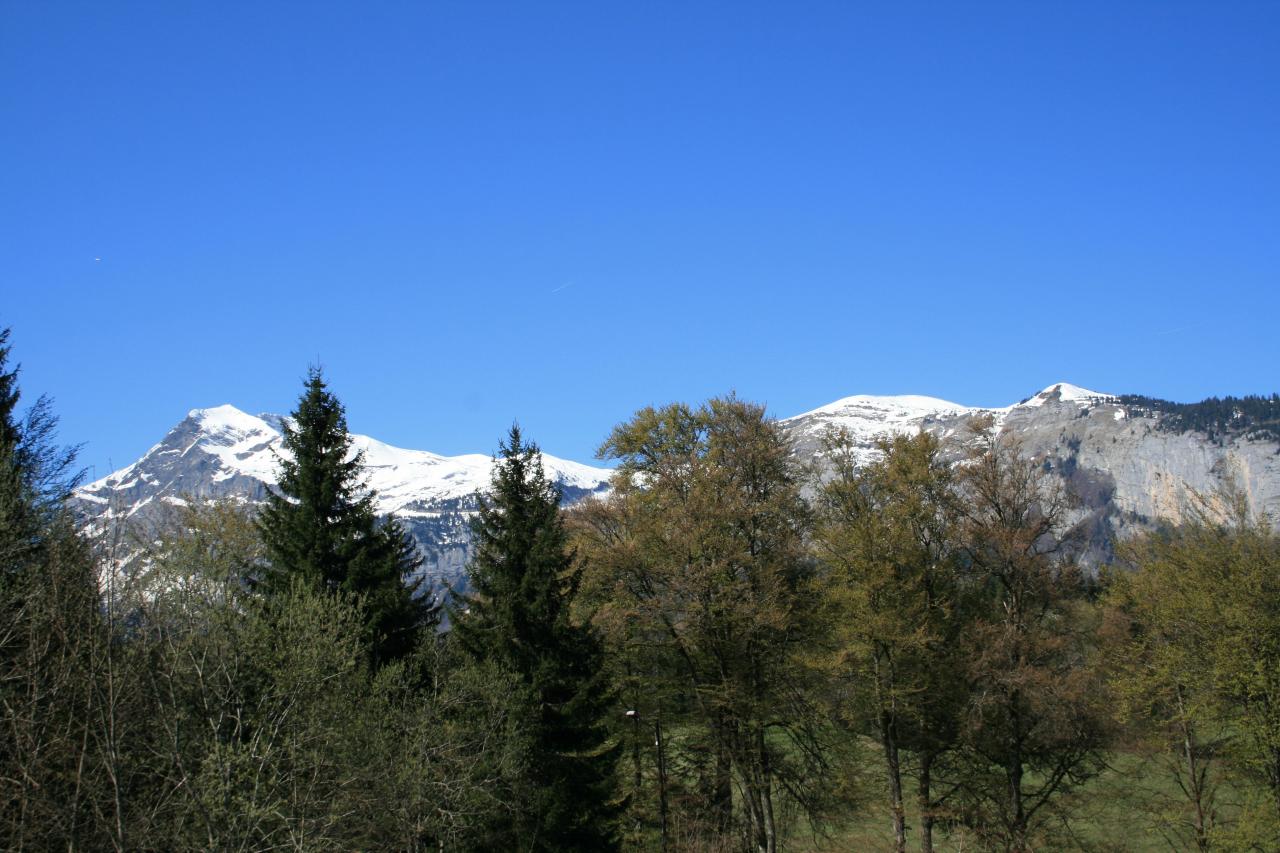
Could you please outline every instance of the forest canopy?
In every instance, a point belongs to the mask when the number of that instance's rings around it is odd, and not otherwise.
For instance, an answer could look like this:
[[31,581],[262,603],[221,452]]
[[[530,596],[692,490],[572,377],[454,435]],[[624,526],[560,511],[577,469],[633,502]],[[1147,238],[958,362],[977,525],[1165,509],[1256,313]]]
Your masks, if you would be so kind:
[[[535,444],[516,427],[501,444],[475,520],[469,591],[452,596],[442,624],[439,592],[422,585],[418,562],[395,519],[374,519],[359,456],[350,454],[343,406],[316,370],[308,375],[288,437],[295,457],[265,511],[219,501],[178,506],[163,528],[86,538],[66,504],[74,478],[74,452],[57,446],[49,403],[19,412],[18,374],[0,334],[0,846],[13,850],[571,850],[756,851],[862,849],[1272,850],[1280,848],[1280,536],[1238,499],[1225,519],[1196,518],[1117,544],[1122,563],[1092,575],[1077,564],[1070,493],[1012,437],[979,419],[946,446],[929,434],[885,436],[868,463],[841,432],[828,433],[822,473],[800,466],[786,432],[758,405],[733,396],[644,408],[610,432],[600,453],[618,463],[609,494],[564,507]],[[1196,428],[1270,430],[1279,400],[1255,397],[1166,410]],[[126,563],[118,559],[122,542],[142,550]]]

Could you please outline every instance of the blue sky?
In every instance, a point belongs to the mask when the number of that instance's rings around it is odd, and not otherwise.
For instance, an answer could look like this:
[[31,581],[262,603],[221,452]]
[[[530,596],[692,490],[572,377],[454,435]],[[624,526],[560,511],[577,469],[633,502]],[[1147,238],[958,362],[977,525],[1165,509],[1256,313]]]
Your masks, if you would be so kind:
[[43,3],[2,0],[0,17],[0,325],[11,326],[26,393],[55,396],[65,441],[88,442],[83,459],[100,474],[136,459],[190,408],[230,402],[250,412],[290,410],[309,363],[322,362],[354,429],[396,444],[448,453],[491,451],[514,417],[549,453],[587,461],[610,428],[642,406],[736,391],[784,417],[854,393],[924,393],[974,405],[1006,405],[1056,381],[1176,399],[1277,391],[1280,241],[1280,2],[974,3]]

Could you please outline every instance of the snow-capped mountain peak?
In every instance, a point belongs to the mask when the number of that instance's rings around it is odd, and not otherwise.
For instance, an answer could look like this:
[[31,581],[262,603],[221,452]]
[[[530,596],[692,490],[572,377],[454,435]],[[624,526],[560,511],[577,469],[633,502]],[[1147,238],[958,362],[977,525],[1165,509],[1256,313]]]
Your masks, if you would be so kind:
[[[1094,560],[1105,558],[1109,534],[1139,528],[1158,518],[1178,518],[1183,511],[1228,482],[1239,481],[1258,511],[1280,517],[1280,451],[1273,440],[1248,433],[1217,438],[1167,422],[1159,411],[1129,407],[1118,397],[1059,381],[1020,402],[1000,407],[968,406],[924,395],[848,396],[780,422],[800,459],[824,465],[827,437],[834,428],[847,432],[856,462],[878,458],[877,438],[926,431],[941,439],[954,459],[974,416],[991,416],[996,430],[1013,435],[1027,453],[1064,479],[1081,500],[1080,521],[1094,533]],[[283,419],[274,415],[250,415],[229,404],[192,411],[139,461],[79,490],[77,497],[89,531],[103,531],[126,519],[145,521],[161,518],[168,504],[181,504],[185,498],[231,498],[251,505],[261,502],[277,480]],[[422,545],[427,574],[458,583],[469,552],[469,520],[477,508],[477,495],[488,488],[494,460],[484,453],[449,456],[393,446],[364,435],[352,434],[352,453],[363,453],[366,481],[375,492],[378,512],[398,517]],[[611,471],[543,455],[546,474],[562,488],[566,502],[607,493]]]
[[[180,505],[188,499],[230,498],[253,504],[264,500],[268,488],[277,484],[280,458],[288,455],[282,444],[281,417],[274,415],[250,415],[232,405],[194,409],[139,461],[82,488],[76,495],[92,529],[101,529],[127,519],[154,520],[166,505]],[[475,511],[477,496],[489,488],[494,458],[480,453],[449,456],[393,446],[365,435],[351,434],[351,453],[363,454],[365,482],[375,493],[375,507],[380,514],[398,516],[416,537],[428,558],[428,573],[457,580],[466,556],[469,517]],[[607,491],[611,471],[544,455],[543,462],[548,478],[558,484],[568,502]]]
[[782,426],[810,436],[812,449],[817,452],[823,436],[829,432],[843,430],[858,444],[864,446],[867,457],[873,454],[873,445],[876,438],[887,434],[916,432],[924,424],[940,418],[950,418],[982,411],[937,398],[916,395],[876,396],[872,395],[853,395],[782,421]]
[[1096,392],[1066,382],[1050,385],[1027,400],[1019,404],[1020,407],[1037,407],[1049,402],[1087,402],[1111,400],[1115,399],[1113,395]]
[[[193,460],[214,483],[247,476],[267,486],[277,483],[279,458],[289,453],[282,446],[281,417],[270,415],[253,416],[229,404],[194,409],[139,461],[84,487],[81,493],[89,495],[123,487],[145,469],[148,480],[176,487],[188,479],[177,475],[167,481],[159,473],[175,474]],[[425,451],[396,447],[373,438],[352,433],[352,453],[363,453],[367,483],[378,495],[379,510],[390,513],[407,504],[469,497],[488,486],[494,458],[483,454],[445,456]],[[610,471],[544,455],[543,461],[549,477],[572,489],[594,491],[609,478]]]
[[884,415],[893,418],[907,418],[920,417],[943,412],[950,413],[967,411],[971,408],[934,397],[918,395],[852,395],[786,420],[791,420],[819,414],[855,417]]

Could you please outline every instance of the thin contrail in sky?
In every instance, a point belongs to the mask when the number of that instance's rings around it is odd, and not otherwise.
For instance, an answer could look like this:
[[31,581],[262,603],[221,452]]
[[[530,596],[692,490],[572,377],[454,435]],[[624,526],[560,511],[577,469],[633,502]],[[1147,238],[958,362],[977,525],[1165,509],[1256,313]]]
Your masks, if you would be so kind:
[[550,291],[551,295],[557,293],[571,286],[572,286],[573,282],[571,281],[557,287]]

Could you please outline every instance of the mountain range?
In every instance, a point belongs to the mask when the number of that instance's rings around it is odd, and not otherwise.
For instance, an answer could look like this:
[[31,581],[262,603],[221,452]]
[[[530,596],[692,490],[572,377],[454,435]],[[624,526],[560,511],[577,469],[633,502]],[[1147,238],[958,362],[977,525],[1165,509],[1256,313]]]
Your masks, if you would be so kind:
[[[1238,485],[1254,511],[1280,518],[1280,440],[1229,406],[1224,420],[1213,428],[1189,428],[1181,407],[1138,397],[1118,397],[1059,382],[1015,404],[1000,408],[971,407],[925,396],[852,396],[780,421],[800,458],[822,468],[824,434],[838,427],[850,434],[862,459],[874,458],[877,436],[926,430],[945,440],[959,435],[975,416],[992,417],[996,429],[1016,435],[1025,450],[1080,498],[1072,519],[1086,534],[1085,562],[1095,566],[1110,559],[1112,541],[1162,520],[1182,521],[1203,498],[1213,508],[1224,486]],[[230,405],[192,410],[138,461],[80,489],[73,500],[91,534],[101,534],[126,521],[136,527],[158,524],[172,507],[194,499],[226,498],[256,505],[274,483],[283,421],[278,415],[249,415]],[[480,493],[488,487],[493,458],[482,454],[448,456],[390,446],[367,436],[352,434],[353,449],[364,454],[368,485],[377,492],[377,511],[400,518],[423,549],[425,573],[433,579],[459,584],[468,555],[469,523]],[[561,487],[566,504],[607,493],[610,470],[544,455],[546,474]],[[1247,398],[1280,408],[1280,399]]]
[[[274,485],[282,438],[282,417],[272,414],[250,415],[230,405],[193,410],[135,463],[79,489],[74,499],[91,535],[107,535],[123,521],[136,530],[147,531],[163,523],[173,507],[192,500],[231,499],[254,505],[263,501],[269,487]],[[476,510],[478,493],[488,488],[494,458],[481,454],[449,456],[391,446],[368,436],[351,434],[353,450],[363,454],[367,484],[376,492],[375,507],[381,515],[395,515],[416,539],[424,556],[423,571],[431,578],[456,582],[463,577],[470,535],[469,518]],[[548,476],[560,487],[566,503],[607,491],[610,471],[544,455],[543,464]]]

